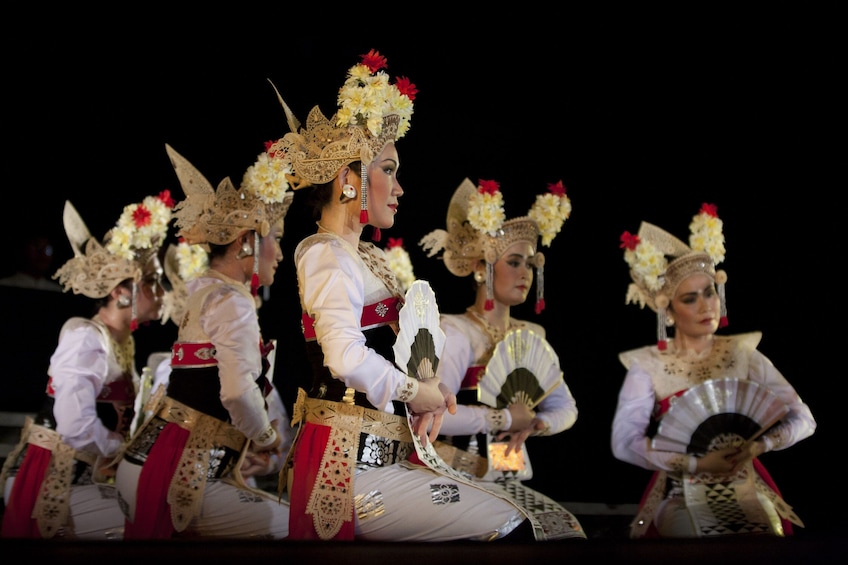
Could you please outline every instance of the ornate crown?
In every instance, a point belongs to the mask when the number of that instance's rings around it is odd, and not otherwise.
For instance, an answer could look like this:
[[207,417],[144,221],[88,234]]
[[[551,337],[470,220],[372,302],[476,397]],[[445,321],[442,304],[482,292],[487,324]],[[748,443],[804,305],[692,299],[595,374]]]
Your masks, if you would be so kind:
[[642,308],[646,305],[658,315],[658,342],[660,349],[665,349],[665,310],[681,282],[692,274],[703,273],[717,284],[721,301],[721,327],[727,325],[724,283],[728,280],[725,271],[716,269],[716,265],[725,259],[724,237],[722,232],[723,222],[718,218],[716,205],[704,203],[699,212],[691,221],[689,245],[662,229],[647,222],[642,222],[637,235],[625,231],[620,238],[625,260],[629,266],[631,279],[626,296],[626,304],[635,303]]
[[285,111],[290,131],[282,138],[269,145],[269,153],[291,164],[290,178],[294,190],[310,186],[323,184],[332,180],[343,166],[359,160],[366,166],[381,152],[387,143],[398,140],[408,132],[417,88],[406,77],[399,77],[394,84],[390,84],[388,75],[382,69],[387,67],[386,58],[373,50],[362,56],[362,61],[349,69],[347,80],[339,91],[337,112],[329,120],[316,105],[309,113],[304,128],[300,128],[300,124],[277,91],[278,98]]
[[78,212],[70,201],[66,201],[63,213],[63,220],[66,233],[75,255],[53,274],[53,279],[58,279],[64,290],[96,299],[105,297],[122,281],[130,279],[137,283],[141,281],[146,266],[157,254],[167,235],[168,225],[171,219],[171,209],[175,205],[167,189],[158,195],[145,198],[143,202],[126,206],[115,227],[108,231],[102,244],[93,237]]
[[291,203],[293,194],[290,190],[285,164],[273,159],[266,153],[260,154],[257,160],[246,172],[240,189],[236,189],[229,177],[223,179],[215,190],[206,178],[186,159],[166,143],[166,149],[186,197],[174,207],[175,222],[180,231],[176,234],[190,244],[208,244],[225,245],[234,241],[242,230],[253,230],[263,237],[268,234],[272,225],[285,215]]

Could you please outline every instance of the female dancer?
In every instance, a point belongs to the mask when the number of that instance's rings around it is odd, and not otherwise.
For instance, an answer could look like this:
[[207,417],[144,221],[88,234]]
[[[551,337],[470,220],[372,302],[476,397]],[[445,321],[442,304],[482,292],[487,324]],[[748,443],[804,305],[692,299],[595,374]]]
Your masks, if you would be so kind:
[[[647,304],[657,315],[658,343],[621,353],[619,357],[627,372],[620,391],[612,429],[612,452],[617,459],[654,471],[631,527],[631,536],[698,537],[732,534],[766,533],[780,536],[792,534],[792,524],[803,525],[785,502],[758,457],[765,452],[785,449],[815,433],[816,423],[809,408],[770,360],[756,349],[762,335],[758,332],[727,336],[715,334],[727,322],[724,295],[726,272],[715,268],[726,256],[722,226],[714,205],[704,204],[690,225],[690,246],[654,225],[643,222],[636,236],[626,231],[621,238],[632,281],[627,294],[627,303]],[[760,436],[741,437],[730,431],[718,435],[707,450],[673,449],[667,444],[656,447],[652,439],[687,389],[714,385],[713,380],[731,378],[749,387],[762,385],[788,407],[788,414]],[[671,340],[666,334],[667,325],[675,328]]]
[[46,403],[35,419],[24,427],[21,443],[6,460],[3,471],[5,508],[2,531],[3,537],[31,537],[105,540],[123,538],[123,517],[113,488],[102,466],[121,449],[129,435],[133,419],[133,407],[139,380],[135,362],[135,343],[132,333],[139,324],[161,318],[164,290],[161,284],[162,268],[156,253],[166,238],[173,202],[168,191],[146,198],[143,202],[126,206],[116,226],[106,236],[103,244],[94,239],[71,202],[64,203],[64,226],[75,255],[55,273],[64,289],[96,300],[93,318],[73,317],[66,321],[60,332],[58,345],[49,362]]
[[309,187],[319,230],[299,243],[295,255],[305,336],[314,374],[310,391],[300,390],[291,420],[300,427],[294,443],[290,470],[281,479],[291,497],[290,539],[400,541],[491,540],[503,537],[525,521],[522,510],[505,498],[498,497],[456,474],[436,456],[429,441],[436,436],[444,412],[455,410],[455,395],[445,391],[437,378],[418,381],[393,364],[398,317],[403,295],[384,252],[372,243],[359,240],[367,225],[378,239],[380,230],[393,227],[403,189],[396,175],[401,162],[395,142],[407,132],[416,88],[404,77],[391,84],[385,71],[386,59],[373,50],[349,71],[348,80],[339,92],[339,111],[329,121],[315,106],[302,130],[284,103],[291,131],[270,149],[291,167],[294,188]]
[[[488,446],[505,445],[505,457],[514,452],[526,457],[525,440],[531,436],[548,436],[570,429],[576,421],[578,413],[575,401],[562,377],[533,410],[524,402],[516,401],[499,410],[478,401],[478,384],[496,347],[511,330],[521,329],[544,341],[545,331],[540,324],[512,318],[510,308],[526,302],[533,280],[533,266],[542,272],[545,257],[537,248],[540,236],[544,245],[549,245],[571,212],[571,205],[561,182],[550,185],[550,192],[540,195],[528,215],[504,221],[503,201],[497,181],[481,180],[478,187],[466,178],[453,194],[447,217],[447,230],[433,230],[419,242],[431,257],[444,248],[443,262],[452,274],[463,277],[473,274],[476,287],[474,303],[462,314],[442,314],[440,325],[445,334],[445,348],[436,373],[444,385],[457,395],[457,413],[444,420],[441,429],[446,446],[438,447],[455,467],[466,470],[488,489],[507,494],[523,505],[540,527],[535,529],[538,539],[586,538],[585,533],[578,521],[569,511],[550,498],[524,485],[520,479],[528,477],[519,470],[495,471],[488,451]],[[542,275],[537,282],[537,313],[543,306]]]
[[[256,309],[256,294],[260,285],[270,285],[282,255],[279,243],[283,233],[283,219],[292,198],[284,174],[268,167],[269,159],[266,153],[246,173],[238,191],[226,177],[215,190],[199,172],[170,146],[166,147],[186,196],[173,210],[180,236],[188,243],[208,246],[209,269],[187,283],[188,297],[173,350],[166,394],[155,401],[151,416],[132,439],[118,464],[116,481],[127,518],[124,539],[169,538],[178,535],[218,537],[285,538],[288,533],[288,508],[266,492],[249,487],[242,476],[244,458],[251,454],[271,463],[282,439],[267,411],[266,396],[270,390],[266,358],[269,351],[261,336]],[[250,466],[254,473],[265,474],[254,465]]]

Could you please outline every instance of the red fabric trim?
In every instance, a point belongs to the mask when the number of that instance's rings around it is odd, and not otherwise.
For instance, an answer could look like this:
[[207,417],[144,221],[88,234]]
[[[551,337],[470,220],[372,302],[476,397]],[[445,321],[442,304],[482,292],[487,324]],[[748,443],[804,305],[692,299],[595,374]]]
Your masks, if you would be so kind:
[[[295,447],[293,458],[293,473],[291,490],[289,494],[290,498],[289,539],[296,540],[320,540],[314,526],[313,515],[306,513],[306,508],[320,469],[320,463],[329,439],[331,428],[305,422]],[[352,541],[354,537],[355,525],[352,512],[348,521],[344,522],[339,533],[332,539],[336,541]]]
[[[381,325],[391,322],[399,320],[399,311],[400,299],[396,297],[392,297],[364,307],[360,321],[361,328],[364,329]],[[302,326],[304,337],[308,340],[316,338],[314,326],[314,320],[308,313],[302,312]],[[379,315],[378,311],[384,308],[377,308],[381,305],[385,306],[387,309],[383,315]]]
[[[132,377],[125,374],[120,378],[103,386],[96,400],[98,402],[106,402],[128,404],[133,405],[135,397],[135,390],[132,381]],[[52,398],[55,397],[55,390],[52,385],[52,377],[48,377],[48,382],[46,386],[46,394]]]
[[478,366],[472,366],[468,368],[461,384],[460,390],[474,390],[478,388],[478,385],[485,371],[485,366],[480,365]]
[[215,348],[211,342],[193,343],[195,342],[176,342],[172,347],[171,361],[171,366],[208,367],[217,365],[217,360],[214,356],[206,358],[197,356],[198,351],[210,351],[214,352]]
[[175,531],[172,523],[170,506],[167,502],[168,489],[175,473],[183,450],[188,440],[190,432],[173,423],[168,423],[156,440],[141,471],[137,487],[135,517],[134,521],[126,520],[125,525],[124,539],[164,539],[171,538]]
[[35,445],[29,444],[23,461],[16,477],[4,512],[2,526],[2,537],[31,538],[40,539],[42,537],[35,519],[31,518],[32,512],[40,492],[52,455],[51,451]]

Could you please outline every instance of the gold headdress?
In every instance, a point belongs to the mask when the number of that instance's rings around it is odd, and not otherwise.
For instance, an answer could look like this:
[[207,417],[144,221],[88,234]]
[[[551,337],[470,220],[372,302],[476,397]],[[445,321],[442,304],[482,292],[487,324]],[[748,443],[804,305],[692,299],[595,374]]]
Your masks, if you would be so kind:
[[186,283],[204,274],[209,267],[208,255],[201,245],[190,245],[182,238],[177,245],[171,244],[166,251],[164,266],[164,271],[172,289],[163,297],[164,307],[162,317],[162,325],[170,319],[179,326],[184,314],[188,299],[188,289]]
[[[216,191],[206,178],[186,159],[166,143],[166,149],[186,197],[174,207],[174,217],[179,231],[176,236],[184,239],[186,243],[201,245],[208,251],[208,244],[225,245],[235,240],[242,231],[251,230],[263,237],[267,236],[273,224],[284,217],[293,199],[293,193],[290,189],[287,164],[267,152],[259,155],[256,162],[245,172],[239,191],[234,187],[229,177],[223,178]],[[254,245],[254,273],[250,288],[254,294],[258,291],[258,237]]]
[[476,264],[482,259],[486,262],[487,309],[493,308],[493,267],[505,250],[517,241],[525,241],[531,244],[535,253],[533,260],[537,271],[537,298],[535,310],[539,314],[544,308],[544,256],[537,248],[538,239],[542,237],[542,245],[549,246],[571,212],[571,203],[565,192],[562,181],[548,185],[548,193],[538,195],[528,215],[505,220],[502,195],[497,182],[492,180],[480,180],[478,188],[467,177],[455,191],[449,204],[446,230],[437,229],[424,236],[419,242],[430,258],[444,248],[442,258],[449,271],[456,276],[466,276],[472,273]]
[[[394,84],[389,84],[389,76],[383,69],[387,67],[386,58],[373,50],[361,57],[362,61],[349,69],[347,80],[339,91],[337,112],[328,120],[317,105],[309,112],[304,129],[300,124],[277,91],[278,98],[285,111],[290,132],[269,146],[268,153],[290,165],[289,177],[294,190],[324,184],[335,178],[341,168],[355,161],[362,162],[362,183],[360,189],[360,223],[368,223],[366,188],[367,189],[366,167],[383,149],[388,143],[398,140],[408,132],[417,88],[406,77],[399,77]],[[375,231],[375,239],[379,240],[379,233]]]
[[667,345],[666,327],[667,323],[666,309],[680,283],[689,276],[696,273],[703,273],[717,284],[721,303],[721,313],[720,328],[728,325],[725,295],[726,272],[716,269],[716,265],[725,259],[724,237],[722,232],[723,222],[718,218],[716,205],[704,203],[698,214],[693,217],[690,227],[689,245],[653,224],[642,222],[638,234],[634,235],[626,231],[622,234],[620,247],[625,249],[624,258],[630,268],[631,279],[626,296],[626,304],[635,303],[643,308],[647,304],[657,315],[658,348],[664,351]]
[[126,206],[115,227],[106,233],[103,245],[93,237],[78,212],[70,201],[66,201],[63,213],[64,227],[75,256],[68,260],[51,278],[58,279],[64,290],[96,299],[105,297],[124,280],[131,279],[133,283],[133,325],[135,325],[135,315],[137,283],[141,281],[146,266],[157,254],[167,235],[168,225],[171,219],[171,209],[175,205],[167,189],[156,196],[147,196],[143,202]]

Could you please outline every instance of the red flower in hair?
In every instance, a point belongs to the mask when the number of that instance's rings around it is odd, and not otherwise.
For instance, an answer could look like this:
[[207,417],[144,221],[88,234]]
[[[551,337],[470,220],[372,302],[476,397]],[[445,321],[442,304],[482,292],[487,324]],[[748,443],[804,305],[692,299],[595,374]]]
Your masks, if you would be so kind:
[[362,64],[368,67],[372,74],[383,68],[387,68],[387,61],[385,57],[379,54],[380,53],[373,49],[366,54],[361,56],[362,58]]
[[640,238],[636,235],[625,231],[620,238],[621,241],[620,248],[625,248],[633,252],[640,242]]
[[172,208],[175,206],[175,202],[172,197],[169,190],[164,190],[159,193],[158,197],[168,208]]
[[712,217],[718,217],[717,212],[717,206],[713,204],[703,203],[699,213],[703,213]]
[[418,91],[417,87],[406,77],[398,77],[395,84],[399,91],[402,95],[406,95],[410,100],[410,101],[414,101]]
[[387,246],[388,248],[392,248],[396,247],[403,248],[403,239],[401,238],[395,238],[389,237],[388,239]]
[[499,191],[499,182],[492,180],[484,180],[480,179],[478,191],[482,194],[489,194],[493,195]]
[[552,193],[558,196],[563,196],[566,192],[566,188],[561,179],[556,183],[548,183],[548,190]]
[[137,227],[142,227],[150,224],[152,215],[150,211],[143,205],[139,205],[133,212],[132,216],[134,225]]

